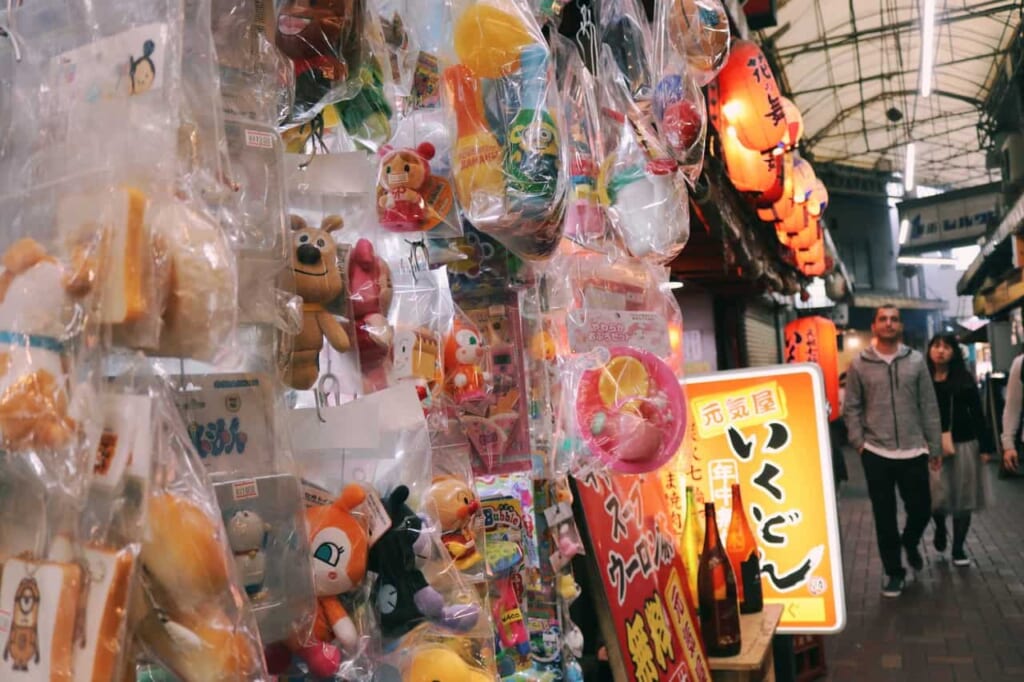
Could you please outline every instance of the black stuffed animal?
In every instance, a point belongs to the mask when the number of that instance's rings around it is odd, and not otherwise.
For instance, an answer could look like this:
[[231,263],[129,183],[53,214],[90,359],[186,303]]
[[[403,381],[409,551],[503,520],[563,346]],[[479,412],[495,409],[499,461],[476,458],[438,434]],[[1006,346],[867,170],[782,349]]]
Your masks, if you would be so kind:
[[423,520],[406,504],[410,490],[405,485],[396,487],[383,503],[391,520],[391,526],[372,547],[369,554],[368,568],[378,576],[374,589],[374,598],[379,614],[382,634],[388,638],[400,637],[427,618],[455,631],[467,631],[475,626],[479,616],[479,607],[475,604],[445,605],[444,597],[430,585],[416,564],[417,555],[424,555],[431,544],[429,535],[423,531]]

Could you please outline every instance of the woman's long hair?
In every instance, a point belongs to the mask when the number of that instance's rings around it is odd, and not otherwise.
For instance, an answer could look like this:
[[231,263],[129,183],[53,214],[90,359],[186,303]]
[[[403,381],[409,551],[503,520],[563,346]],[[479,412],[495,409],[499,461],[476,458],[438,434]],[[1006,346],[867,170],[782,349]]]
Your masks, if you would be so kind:
[[936,368],[930,353],[931,348],[940,342],[950,347],[953,351],[952,356],[949,363],[947,381],[950,386],[974,385],[974,379],[967,367],[958,338],[953,334],[941,333],[933,336],[927,347],[926,359],[930,374],[934,378]]

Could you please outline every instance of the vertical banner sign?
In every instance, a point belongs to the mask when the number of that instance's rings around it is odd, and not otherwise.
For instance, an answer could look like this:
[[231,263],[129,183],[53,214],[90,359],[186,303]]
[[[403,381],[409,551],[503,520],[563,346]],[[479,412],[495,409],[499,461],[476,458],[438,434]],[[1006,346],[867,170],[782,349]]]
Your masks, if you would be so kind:
[[584,475],[575,480],[576,496],[588,539],[588,560],[599,576],[605,597],[595,600],[605,628],[614,628],[614,638],[606,631],[613,666],[624,679],[640,682],[710,682],[711,677],[700,636],[696,617],[675,535],[671,532],[666,499],[657,476],[624,476],[603,472]]
[[690,377],[685,382],[691,416],[690,427],[684,447],[686,482],[694,486],[699,502],[714,501],[721,528],[725,529],[731,516],[731,485],[739,482],[748,518],[761,552],[761,567],[765,603],[778,603],[784,607],[779,633],[835,633],[844,629],[846,617],[841,554],[823,378],[819,366],[805,363],[756,368]]

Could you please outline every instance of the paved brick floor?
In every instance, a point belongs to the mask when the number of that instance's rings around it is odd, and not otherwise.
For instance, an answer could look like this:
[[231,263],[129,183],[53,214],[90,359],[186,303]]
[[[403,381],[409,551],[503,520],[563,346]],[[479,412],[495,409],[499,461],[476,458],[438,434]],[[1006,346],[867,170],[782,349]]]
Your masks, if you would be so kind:
[[939,557],[931,545],[932,525],[925,534],[925,569],[911,580],[899,600],[880,597],[882,573],[875,540],[870,504],[858,455],[848,448],[846,454],[850,480],[840,492],[839,505],[849,623],[842,634],[825,638],[829,678],[835,682],[899,681],[904,682],[983,682],[1024,681],[1024,479],[996,480],[994,464],[990,466],[994,502],[987,511],[975,516],[967,546],[975,562],[970,568],[954,567],[947,558]]

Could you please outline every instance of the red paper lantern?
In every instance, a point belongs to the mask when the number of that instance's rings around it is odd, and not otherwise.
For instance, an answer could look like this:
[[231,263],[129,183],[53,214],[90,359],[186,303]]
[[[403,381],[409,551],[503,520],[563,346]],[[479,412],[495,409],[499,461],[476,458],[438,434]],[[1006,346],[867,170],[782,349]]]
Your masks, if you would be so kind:
[[804,132],[804,128],[802,114],[793,102],[788,98],[782,96],[782,104],[786,119],[786,131],[783,137],[782,143],[786,149],[792,149],[796,147]]
[[840,418],[839,405],[839,378],[837,332],[835,326],[830,320],[820,317],[804,317],[791,322],[785,326],[786,352],[786,362],[809,362],[818,364],[824,376],[826,398],[829,406],[829,420],[833,421]]
[[817,179],[808,199],[807,203],[808,207],[807,209],[809,214],[816,217],[821,216],[828,204],[829,197],[827,189],[823,182],[819,179]]
[[825,274],[827,270],[827,266],[825,261],[818,261],[820,262],[813,263],[800,267],[801,273],[807,277],[819,277]]
[[780,173],[778,157],[748,149],[739,142],[734,131],[730,129],[721,136],[722,149],[729,176],[734,186],[740,191],[762,193],[768,192],[777,185]]
[[795,205],[792,199],[792,187],[793,167],[791,155],[787,153],[780,156],[781,162],[779,181],[770,193],[765,193],[761,198],[760,207],[769,210],[771,217],[765,220],[778,222],[787,219],[795,209]]
[[825,256],[824,239],[818,238],[809,247],[795,249],[797,266],[808,266],[818,263],[824,264],[825,260]]
[[749,149],[770,152],[781,142],[786,132],[786,118],[780,93],[772,71],[762,51],[755,43],[745,40],[738,40],[733,43],[729,57],[718,77],[721,112],[728,125],[735,128],[739,141]]
[[809,197],[815,186],[817,179],[812,166],[809,162],[801,158],[795,158],[793,164],[793,201],[798,204],[803,204],[807,202]]
[[777,230],[777,236],[780,242],[785,246],[795,251],[804,250],[813,247],[816,242],[821,241],[822,237],[822,233],[820,223],[816,220],[810,219],[807,227],[795,233],[785,233]]

